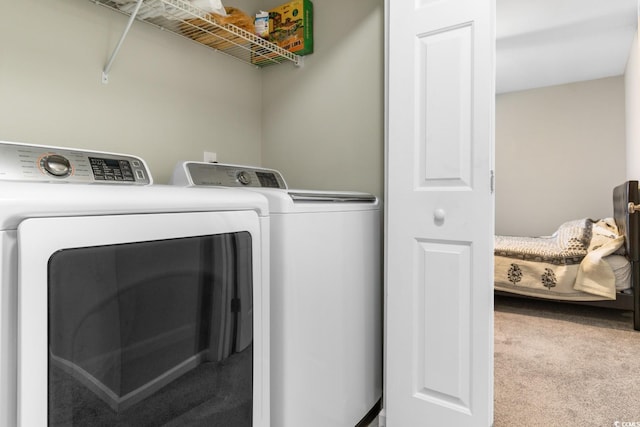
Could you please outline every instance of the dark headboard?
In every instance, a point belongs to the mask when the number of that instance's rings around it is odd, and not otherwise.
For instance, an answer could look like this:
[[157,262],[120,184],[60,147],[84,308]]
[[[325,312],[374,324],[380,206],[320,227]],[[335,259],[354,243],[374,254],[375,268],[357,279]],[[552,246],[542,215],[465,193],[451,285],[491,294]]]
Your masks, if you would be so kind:
[[613,194],[614,214],[614,218],[620,233],[624,234],[625,238],[625,244],[627,255],[631,263],[631,284],[633,291],[632,297],[634,310],[633,317],[634,329],[640,331],[640,253],[640,210],[633,213],[629,213],[629,204],[637,205],[640,204],[640,196],[638,186],[638,181],[629,181],[614,188]]
[[628,181],[614,188],[613,195],[614,218],[620,233],[625,236],[625,243],[626,251],[630,261],[640,261],[640,212],[630,214],[628,208],[629,202],[635,205],[640,204],[640,196],[638,186],[638,181]]

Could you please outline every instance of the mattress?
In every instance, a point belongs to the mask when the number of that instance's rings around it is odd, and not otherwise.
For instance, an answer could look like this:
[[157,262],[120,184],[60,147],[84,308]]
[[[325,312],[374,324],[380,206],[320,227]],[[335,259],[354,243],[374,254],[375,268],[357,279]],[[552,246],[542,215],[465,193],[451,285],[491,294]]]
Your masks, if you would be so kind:
[[617,292],[631,289],[631,264],[624,255],[611,255],[604,258],[604,260],[608,263],[614,274],[615,278],[615,286]]

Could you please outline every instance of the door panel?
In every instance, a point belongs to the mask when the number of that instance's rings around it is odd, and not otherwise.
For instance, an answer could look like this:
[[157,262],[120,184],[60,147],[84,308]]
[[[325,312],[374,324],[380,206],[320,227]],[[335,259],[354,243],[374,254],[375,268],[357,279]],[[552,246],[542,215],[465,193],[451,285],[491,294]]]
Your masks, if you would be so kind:
[[428,241],[418,241],[416,267],[419,276],[415,280],[413,294],[416,332],[413,344],[415,365],[414,370],[415,375],[414,396],[423,400],[450,407],[462,412],[469,413],[471,383],[470,372],[470,333],[471,329],[469,307],[470,289],[469,273],[471,262],[469,243],[463,243]]
[[472,28],[469,24],[459,27],[448,28],[431,33],[418,35],[416,43],[418,48],[419,76],[417,92],[419,104],[417,114],[420,131],[417,137],[418,158],[421,162],[419,170],[421,181],[419,185],[428,187],[439,186],[469,186],[471,177],[471,156],[470,113],[471,85],[470,73]]

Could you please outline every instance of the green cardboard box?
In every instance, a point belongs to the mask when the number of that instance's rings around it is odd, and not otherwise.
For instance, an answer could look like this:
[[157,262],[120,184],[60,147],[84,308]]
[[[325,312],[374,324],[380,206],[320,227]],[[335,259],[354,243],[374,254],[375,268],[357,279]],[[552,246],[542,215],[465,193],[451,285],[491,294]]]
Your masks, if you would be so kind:
[[313,6],[310,0],[294,0],[267,11],[269,12],[269,41],[284,49],[301,56],[313,53]]

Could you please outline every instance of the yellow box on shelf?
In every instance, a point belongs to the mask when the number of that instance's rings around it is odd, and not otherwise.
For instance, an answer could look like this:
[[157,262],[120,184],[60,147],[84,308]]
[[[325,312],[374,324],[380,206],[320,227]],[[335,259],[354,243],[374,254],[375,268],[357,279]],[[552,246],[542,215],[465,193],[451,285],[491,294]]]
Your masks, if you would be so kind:
[[313,6],[310,0],[293,0],[269,10],[269,41],[286,50],[301,56],[313,53]]

